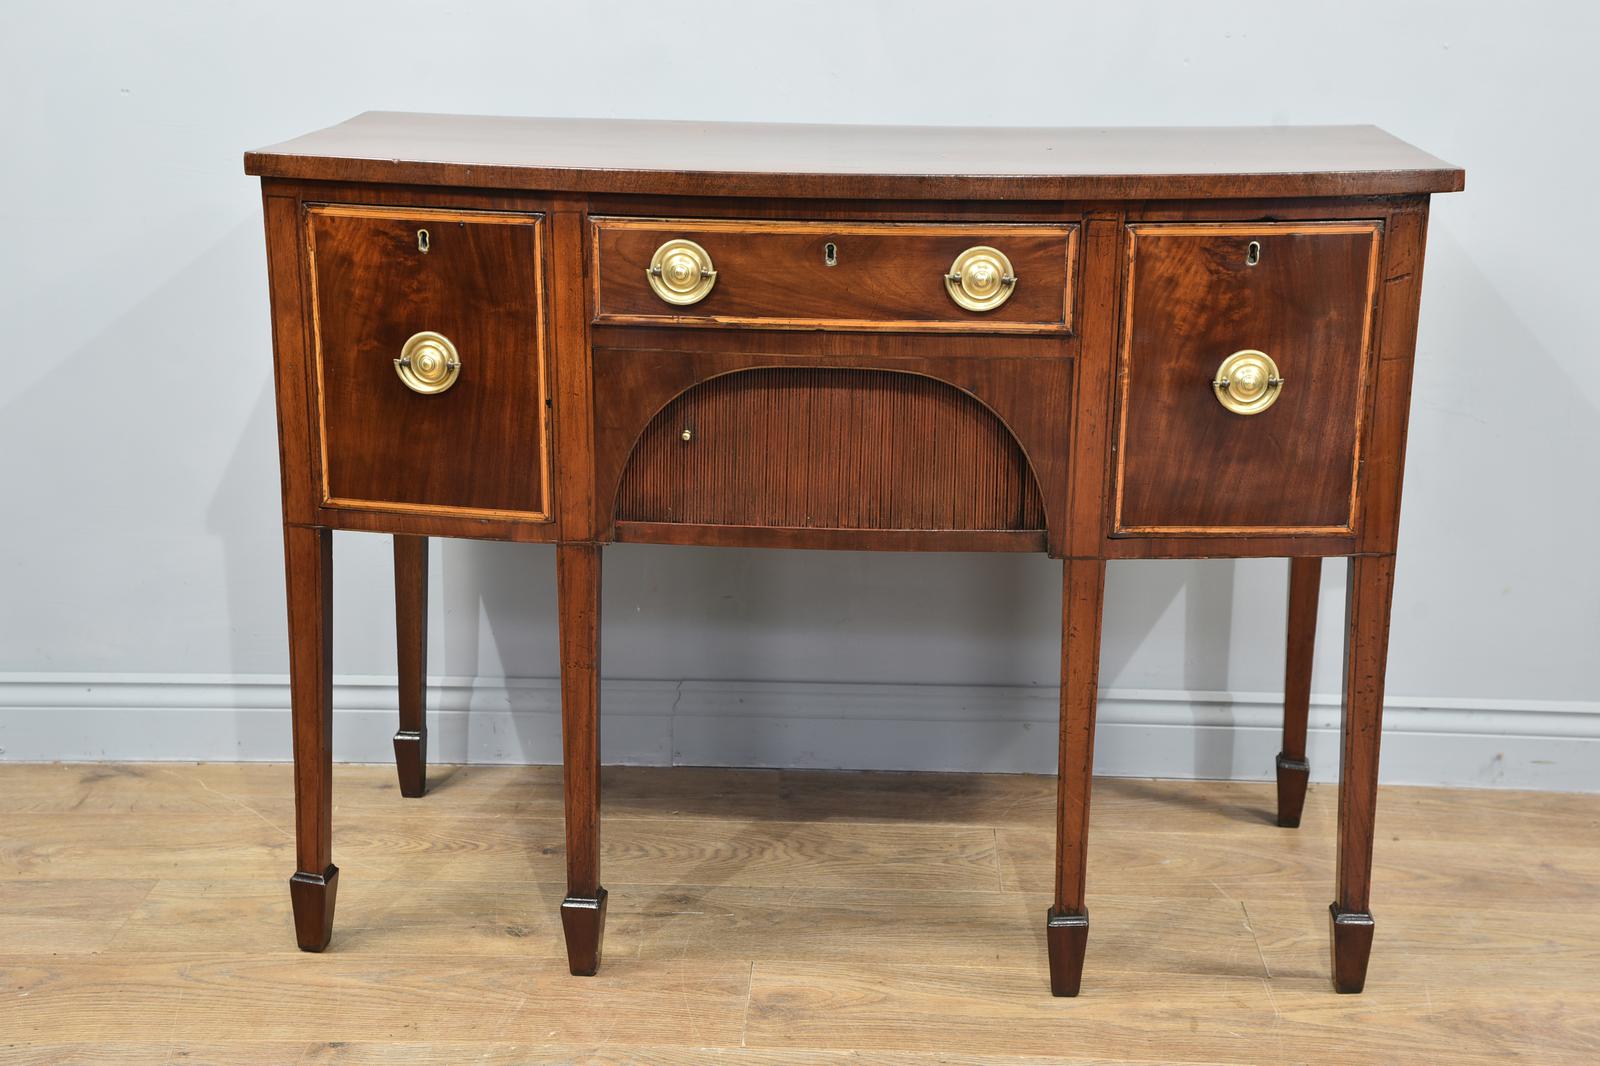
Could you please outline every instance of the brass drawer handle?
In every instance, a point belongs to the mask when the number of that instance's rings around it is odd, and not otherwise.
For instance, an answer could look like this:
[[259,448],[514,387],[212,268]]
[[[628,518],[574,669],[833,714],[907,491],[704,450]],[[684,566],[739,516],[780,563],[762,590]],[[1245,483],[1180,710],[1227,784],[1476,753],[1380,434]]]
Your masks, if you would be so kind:
[[965,309],[977,312],[986,312],[999,307],[1010,298],[1018,280],[1007,257],[995,248],[984,246],[975,246],[964,251],[956,258],[945,278],[946,288],[953,301]]
[[436,332],[422,331],[411,336],[403,346],[401,355],[393,361],[398,375],[407,387],[420,394],[429,395],[441,393],[451,388],[459,376],[461,364],[457,349],[448,338]]
[[717,276],[709,253],[697,243],[684,239],[674,239],[662,244],[654,253],[647,274],[650,285],[657,296],[667,303],[680,306],[698,303],[708,295],[715,284]]
[[1274,361],[1262,351],[1246,349],[1231,354],[1222,362],[1212,383],[1212,387],[1219,402],[1229,411],[1242,415],[1259,414],[1272,406],[1280,395],[1284,382]]

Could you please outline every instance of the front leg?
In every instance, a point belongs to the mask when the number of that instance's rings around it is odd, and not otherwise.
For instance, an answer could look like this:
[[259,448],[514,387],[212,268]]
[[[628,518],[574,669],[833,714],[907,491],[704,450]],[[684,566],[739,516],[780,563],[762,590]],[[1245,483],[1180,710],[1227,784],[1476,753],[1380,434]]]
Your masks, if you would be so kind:
[[1335,987],[1341,993],[1360,993],[1364,985],[1374,928],[1370,905],[1370,894],[1382,709],[1394,567],[1393,555],[1352,556],[1348,576],[1338,828],[1336,899],[1330,907],[1332,968]]
[[600,547],[592,543],[558,544],[557,564],[563,751],[563,769],[567,864],[567,894],[560,908],[571,974],[592,977],[599,967],[608,895],[599,882],[599,800],[600,778],[599,710]]
[[1086,900],[1086,854],[1097,696],[1103,590],[1105,563],[1099,559],[1067,559],[1064,563],[1062,677],[1060,697],[1060,730],[1057,832],[1057,870],[1054,904],[1047,913],[1047,940],[1053,996],[1076,996],[1079,992],[1088,932]]
[[331,862],[332,631],[331,530],[286,525],[285,542],[293,743],[297,870],[289,884],[298,944],[302,950],[320,952],[330,942],[339,870]]

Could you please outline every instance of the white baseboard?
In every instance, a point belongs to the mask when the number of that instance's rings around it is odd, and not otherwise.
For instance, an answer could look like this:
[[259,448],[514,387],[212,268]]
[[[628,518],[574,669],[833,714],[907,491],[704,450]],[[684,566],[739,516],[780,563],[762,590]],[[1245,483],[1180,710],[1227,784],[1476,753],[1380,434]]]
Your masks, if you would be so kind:
[[[1057,692],[1052,688],[767,682],[608,680],[603,685],[603,758],[608,763],[1053,773]],[[182,760],[287,760],[290,754],[287,681],[277,676],[0,674],[0,761]],[[1396,698],[1386,704],[1381,776],[1386,783],[1600,791],[1600,704],[1579,702]],[[1270,780],[1281,720],[1279,694],[1112,690],[1101,693],[1095,772],[1115,776]],[[429,685],[429,760],[439,763],[549,763],[559,761],[559,689],[554,679],[441,679]],[[396,700],[393,679],[346,677],[335,681],[335,757],[344,762],[381,762],[391,760]],[[1314,780],[1337,778],[1338,699],[1313,698],[1308,749]]]

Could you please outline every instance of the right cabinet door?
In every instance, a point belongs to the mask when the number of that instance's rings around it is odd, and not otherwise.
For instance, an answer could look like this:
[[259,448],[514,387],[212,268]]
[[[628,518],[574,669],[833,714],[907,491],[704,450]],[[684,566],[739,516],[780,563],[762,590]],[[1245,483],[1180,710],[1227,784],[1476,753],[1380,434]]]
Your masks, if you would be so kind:
[[1381,229],[1376,221],[1264,223],[1153,223],[1129,225],[1126,296],[1119,374],[1114,535],[1336,534],[1353,532]]

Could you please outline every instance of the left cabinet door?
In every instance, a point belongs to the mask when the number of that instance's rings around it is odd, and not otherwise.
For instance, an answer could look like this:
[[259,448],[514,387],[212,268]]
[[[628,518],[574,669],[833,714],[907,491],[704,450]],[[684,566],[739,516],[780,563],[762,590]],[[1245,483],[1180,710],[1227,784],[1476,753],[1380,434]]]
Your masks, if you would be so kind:
[[543,215],[309,203],[304,210],[310,274],[322,499],[327,507],[549,521],[548,371],[543,289]]

